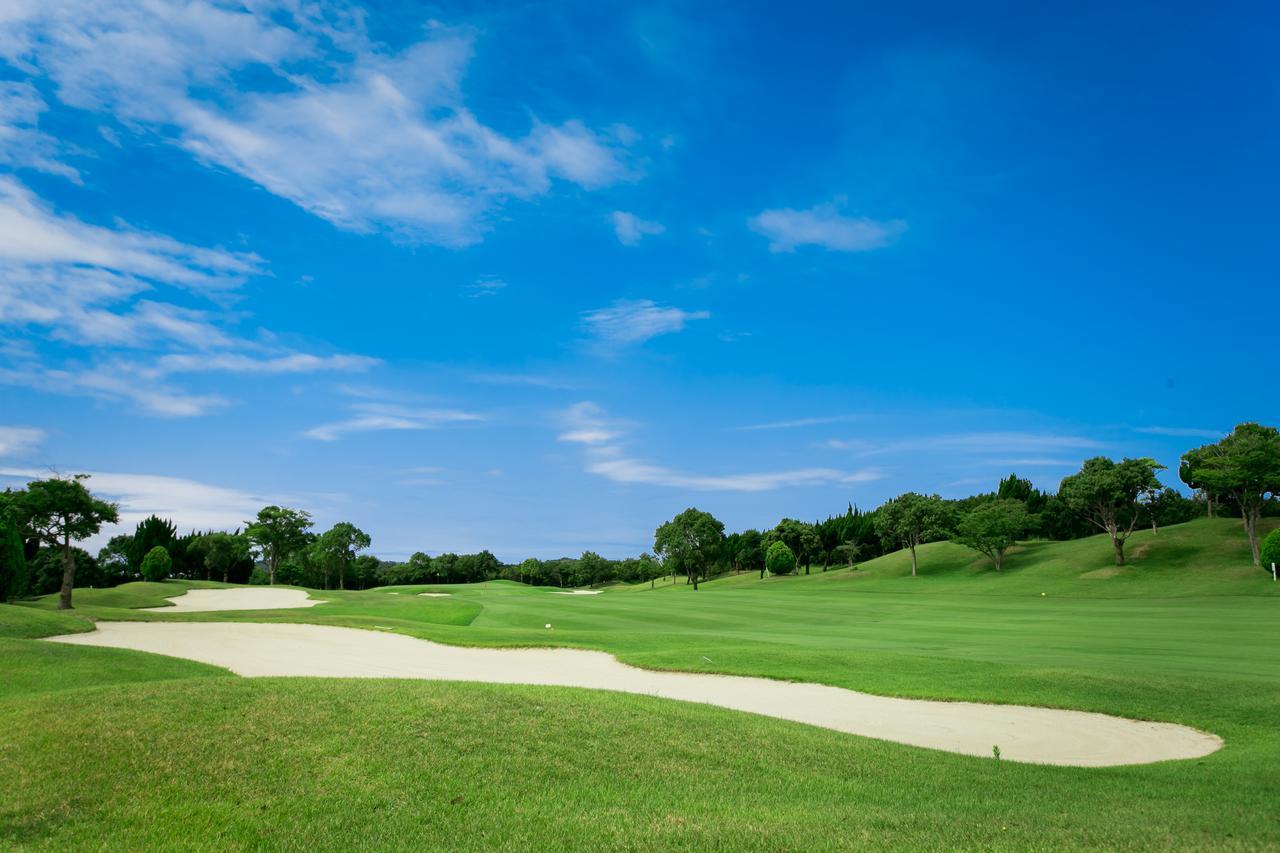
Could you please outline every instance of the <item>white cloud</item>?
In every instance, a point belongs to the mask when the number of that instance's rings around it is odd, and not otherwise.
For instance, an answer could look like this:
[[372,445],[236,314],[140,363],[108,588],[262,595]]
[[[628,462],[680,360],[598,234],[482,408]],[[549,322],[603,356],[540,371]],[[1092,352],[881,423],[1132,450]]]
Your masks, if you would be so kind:
[[640,343],[660,335],[681,331],[689,321],[710,318],[710,313],[706,311],[686,311],[677,308],[661,306],[650,300],[617,300],[611,306],[584,313],[584,323],[591,335],[604,344],[618,346]]
[[255,254],[200,247],[120,224],[108,229],[56,212],[11,176],[0,176],[0,325],[22,330],[35,327],[52,338],[90,351],[95,357],[114,350],[168,350],[157,358],[99,358],[88,366],[78,360],[63,366],[43,364],[33,351],[10,357],[0,372],[0,383],[26,385],[46,392],[80,394],[106,400],[131,401],[147,414],[177,417],[201,415],[229,403],[219,395],[192,393],[160,381],[173,374],[202,372],[281,373],[364,370],[378,363],[375,359],[353,355],[320,356],[295,352],[247,340],[227,327],[227,311],[194,309],[165,300],[180,296],[225,298],[250,277],[264,273],[264,264]]
[[833,204],[822,204],[806,210],[798,210],[789,208],[765,210],[749,220],[749,228],[769,239],[769,249],[773,252],[792,252],[799,246],[812,245],[835,251],[850,252],[867,251],[885,247],[907,228],[901,220],[879,221],[863,217],[844,217]]
[[0,426],[0,457],[15,457],[27,455],[39,447],[46,438],[46,433],[39,428],[24,426]]
[[658,222],[644,220],[631,213],[620,211],[614,211],[610,216],[617,238],[623,245],[632,246],[638,245],[645,236],[663,234],[666,230],[664,225]]
[[849,472],[823,467],[793,469],[781,471],[710,475],[687,473],[628,456],[619,442],[624,433],[618,423],[609,420],[601,407],[591,402],[580,402],[562,413],[559,418],[568,428],[557,437],[562,441],[584,445],[586,471],[620,483],[641,484],[700,491],[726,491],[755,492],[794,486],[807,486],[837,483],[860,483],[878,479],[883,475],[876,469],[870,468]]
[[[86,485],[94,494],[119,503],[120,523],[107,526],[87,544],[90,549],[101,546],[112,534],[132,532],[137,523],[152,514],[171,519],[181,532],[212,529],[232,530],[240,527],[264,505],[297,502],[286,496],[275,496],[213,485],[190,479],[135,473],[91,472]],[[0,476],[24,481],[52,476],[49,470],[0,468]]]
[[246,6],[160,0],[139,4],[101,0],[64,0],[22,10],[0,21],[0,56],[52,79],[62,101],[74,107],[110,114],[177,144],[208,164],[230,170],[341,228],[360,232],[387,231],[409,240],[461,247],[480,240],[489,213],[507,199],[529,198],[548,192],[556,178],[593,190],[629,177],[626,148],[636,133],[620,124],[598,132],[573,119],[557,124],[534,119],[526,136],[508,136],[483,124],[466,107],[461,83],[474,46],[471,32],[432,24],[425,38],[394,54],[366,36],[361,15],[315,4],[255,3]]
[[333,441],[353,433],[394,430],[421,430],[437,428],[451,424],[484,421],[484,416],[456,409],[441,409],[413,408],[395,404],[379,403],[358,403],[351,406],[354,416],[343,420],[314,427],[303,433],[306,437],[323,441]]

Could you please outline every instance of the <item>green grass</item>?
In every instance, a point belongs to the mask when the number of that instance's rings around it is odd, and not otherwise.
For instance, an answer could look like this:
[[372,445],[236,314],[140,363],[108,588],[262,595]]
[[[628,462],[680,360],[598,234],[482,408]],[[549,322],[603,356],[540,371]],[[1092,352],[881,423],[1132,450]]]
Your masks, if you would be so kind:
[[[998,575],[961,548],[943,542],[921,549],[921,578],[899,553],[844,570],[787,578],[725,577],[694,592],[683,585],[608,589],[602,595],[573,597],[512,583],[311,593],[330,602],[300,611],[194,614],[139,613],[184,584],[134,584],[108,591],[77,590],[75,615],[53,613],[51,599],[0,608],[0,635],[24,638],[86,628],[85,619],[300,621],[392,629],[453,644],[567,645],[606,650],[639,665],[814,681],[886,694],[1079,708],[1194,725],[1225,737],[1226,747],[1202,760],[1088,770],[1017,765],[900,746],[708,707],[594,691],[444,683],[234,678],[215,668],[139,653],[45,644],[22,638],[0,642],[0,729],[12,734],[0,746],[0,789],[18,793],[0,803],[0,844],[55,847],[448,846],[821,849],[839,847],[1274,848],[1280,844],[1280,734],[1274,718],[1280,703],[1280,597],[1268,576],[1252,566],[1237,522],[1206,520],[1133,537],[1131,567],[1109,572],[1110,545],[1101,539],[1023,545]],[[449,598],[418,598],[427,590],[452,592]]]

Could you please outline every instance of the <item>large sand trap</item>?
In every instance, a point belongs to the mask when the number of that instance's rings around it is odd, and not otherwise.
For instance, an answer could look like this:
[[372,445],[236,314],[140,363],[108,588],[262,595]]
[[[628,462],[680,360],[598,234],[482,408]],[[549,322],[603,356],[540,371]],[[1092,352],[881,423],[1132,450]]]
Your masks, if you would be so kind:
[[597,595],[602,592],[599,590],[570,590],[568,591],[553,591],[552,594],[569,595]]
[[428,592],[417,594],[421,597],[449,597],[452,595],[450,593]]
[[311,607],[325,602],[309,598],[307,591],[264,587],[258,588],[191,589],[184,594],[169,598],[173,605],[140,609],[149,611],[174,613],[181,612],[200,612],[286,609]]
[[304,676],[414,678],[581,687],[628,692],[702,703],[811,724],[863,736],[977,756],[992,756],[992,747],[998,744],[1003,760],[1094,767],[1199,757],[1216,751],[1222,743],[1218,737],[1180,725],[1134,721],[1100,714],[1029,707],[885,698],[829,686],[745,677],[658,672],[629,667],[602,652],[562,649],[488,649],[453,647],[395,634],[336,627],[298,624],[136,622],[99,622],[95,632],[50,638],[57,642],[133,649],[191,659],[227,668],[243,676]]

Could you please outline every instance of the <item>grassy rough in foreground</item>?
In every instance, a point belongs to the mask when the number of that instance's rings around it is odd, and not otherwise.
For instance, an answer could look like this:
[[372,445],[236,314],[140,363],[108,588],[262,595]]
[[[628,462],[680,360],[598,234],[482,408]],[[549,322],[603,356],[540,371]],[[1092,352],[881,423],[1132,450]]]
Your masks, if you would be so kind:
[[[0,790],[0,846],[70,848],[423,847],[823,849],[893,847],[1276,849],[1280,844],[1280,735],[1274,721],[1280,702],[1280,600],[1270,579],[1249,565],[1238,522],[1200,521],[1134,538],[1127,570],[1107,573],[1111,545],[1104,539],[1032,544],[1014,553],[998,577],[970,553],[944,542],[921,549],[921,577],[913,580],[901,554],[824,575],[764,580],[745,575],[714,581],[695,594],[680,586],[573,597],[505,583],[448,588],[451,598],[418,598],[426,586],[315,595],[331,602],[314,608],[270,613],[161,614],[126,609],[160,604],[185,584],[137,584],[108,591],[77,591],[78,611],[63,615],[35,606],[0,608],[1,664],[6,678],[0,696]],[[450,683],[236,678],[214,667],[133,652],[46,644],[25,638],[88,628],[86,618],[314,622],[398,631],[452,643],[500,645],[556,644],[604,649],[643,666],[797,678],[893,695],[1050,705],[1189,724],[1224,736],[1226,747],[1205,759],[1105,769],[1035,767],[922,750],[719,709],[595,691]]]

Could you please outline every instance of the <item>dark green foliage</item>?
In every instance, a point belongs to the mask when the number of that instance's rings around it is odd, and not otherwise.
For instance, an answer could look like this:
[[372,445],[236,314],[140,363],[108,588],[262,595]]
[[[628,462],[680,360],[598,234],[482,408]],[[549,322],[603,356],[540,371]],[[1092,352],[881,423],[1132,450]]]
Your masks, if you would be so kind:
[[769,546],[765,560],[765,567],[773,575],[787,575],[795,571],[797,565],[794,553],[786,543],[781,541],[775,541]]
[[1260,558],[1263,567],[1270,571],[1273,564],[1280,567],[1280,527],[1269,533],[1262,541],[1260,547]]
[[128,565],[134,572],[140,574],[143,560],[156,546],[163,546],[168,550],[178,537],[176,527],[171,520],[162,519],[154,514],[139,522],[127,546]]
[[163,546],[157,545],[147,552],[142,561],[141,572],[144,580],[151,582],[159,582],[168,578],[172,569],[172,559],[167,549]]
[[0,603],[19,597],[27,593],[29,584],[28,569],[22,540],[16,525],[0,517]]
[[232,581],[233,577],[247,576],[252,567],[248,539],[242,535],[218,531],[213,531],[193,538],[186,547],[186,552],[203,569],[197,575],[206,580],[219,580],[225,582],[244,582],[244,580]]

